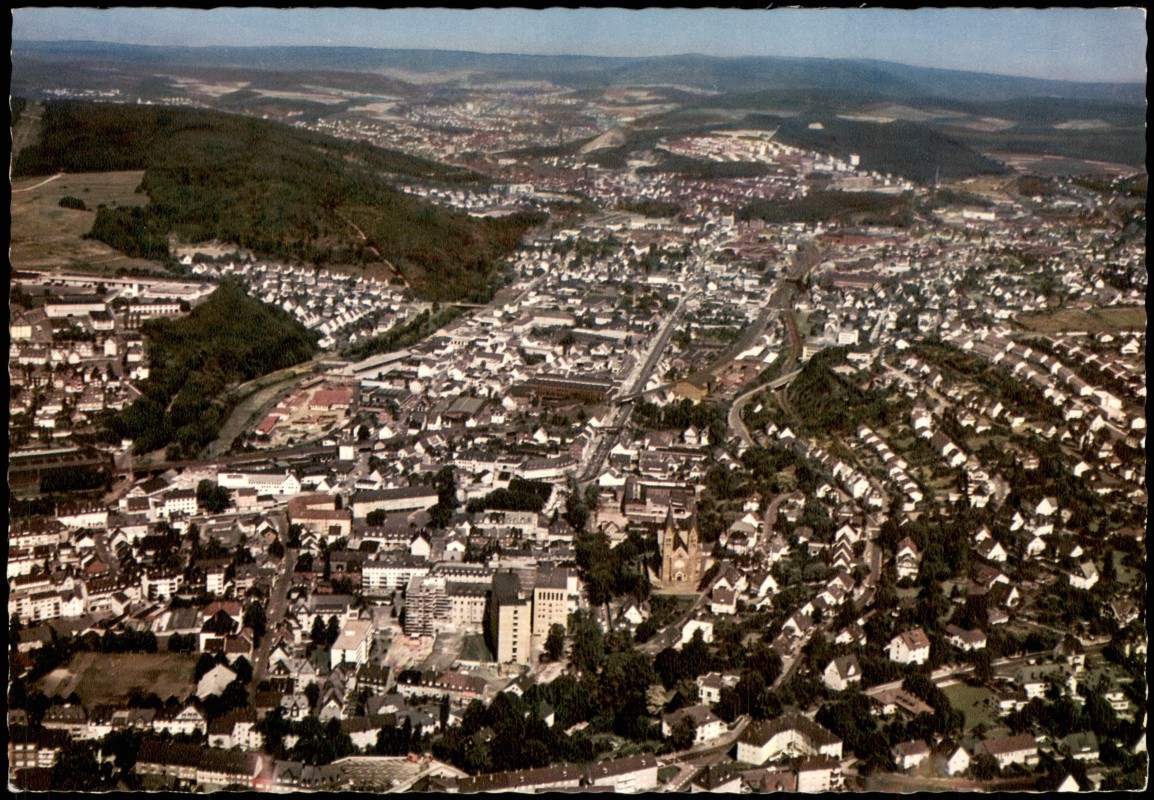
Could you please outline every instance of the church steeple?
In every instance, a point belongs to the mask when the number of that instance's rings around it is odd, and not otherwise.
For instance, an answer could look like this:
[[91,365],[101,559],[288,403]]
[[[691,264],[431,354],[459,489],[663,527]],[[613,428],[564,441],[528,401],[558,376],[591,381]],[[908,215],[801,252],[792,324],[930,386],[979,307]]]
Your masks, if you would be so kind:
[[671,503],[666,516],[662,542],[661,582],[664,588],[695,591],[700,577],[701,563],[695,513],[690,517],[688,531],[677,524]]

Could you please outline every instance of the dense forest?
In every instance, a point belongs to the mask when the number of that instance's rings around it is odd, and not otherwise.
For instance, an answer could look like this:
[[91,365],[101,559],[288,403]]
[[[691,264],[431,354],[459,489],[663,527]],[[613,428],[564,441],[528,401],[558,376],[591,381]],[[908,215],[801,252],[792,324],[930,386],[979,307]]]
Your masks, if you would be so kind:
[[783,202],[763,200],[754,201],[740,208],[738,212],[739,218],[745,220],[759,218],[771,223],[786,223],[795,222],[812,223],[837,219],[843,221],[852,220],[864,224],[880,224],[904,226],[912,221],[910,202],[902,197],[874,192],[848,192],[815,190],[802,197]]
[[707,180],[714,179],[755,177],[770,174],[775,171],[767,164],[759,162],[737,161],[717,161],[695,158],[668,153],[663,155],[662,161],[658,165],[641,167],[637,170],[638,174],[646,174],[673,173],[686,178]]
[[501,272],[500,261],[514,248],[527,228],[544,220],[541,215],[517,214],[498,219],[479,219],[402,194],[389,183],[389,177],[457,184],[487,182],[483,175],[363,144],[335,140],[278,123],[198,109],[63,102],[46,105],[40,141],[20,151],[13,164],[14,177],[56,173],[144,169],[142,188],[152,201],[143,208],[100,208],[91,235],[131,255],[164,258],[169,233],[189,242],[220,240],[250,249],[260,256],[318,264],[369,265],[387,262],[402,274],[417,294],[427,299],[487,301]]
[[925,125],[900,120],[888,123],[846,120],[834,117],[822,119],[822,129],[809,128],[808,120],[792,119],[782,121],[775,138],[785,144],[847,158],[851,153],[860,155],[862,169],[898,175],[923,184],[932,183],[937,176],[944,180],[968,177],[977,174],[1001,174],[1009,171],[1006,166],[985,156],[957,140]]
[[787,392],[787,398],[803,429],[810,432],[836,432],[851,436],[861,424],[880,427],[892,422],[902,404],[887,403],[890,393],[880,389],[865,391],[832,371],[832,367],[846,361],[847,347],[825,349],[807,361]]
[[246,381],[309,359],[316,351],[316,337],[284,312],[249,298],[238,284],[229,281],[221,284],[208,299],[185,318],[152,320],[143,326],[151,361],[151,373],[141,386],[142,396],[128,408],[111,418],[108,430],[117,439],[134,439],[136,452],[145,453],[167,446],[169,458],[191,457],[214,439],[231,410],[231,402],[223,396],[230,384]]

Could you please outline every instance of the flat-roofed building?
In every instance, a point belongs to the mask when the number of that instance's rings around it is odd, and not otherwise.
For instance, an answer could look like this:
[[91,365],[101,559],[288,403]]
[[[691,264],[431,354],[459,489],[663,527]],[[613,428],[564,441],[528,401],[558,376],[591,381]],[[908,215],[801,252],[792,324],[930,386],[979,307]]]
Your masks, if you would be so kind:
[[539,567],[533,593],[533,617],[532,634],[545,636],[553,624],[566,625],[571,608],[570,597],[570,571],[564,567]]
[[379,490],[366,490],[355,492],[352,496],[350,503],[354,519],[364,519],[370,513],[377,510],[386,512],[427,510],[438,503],[439,499],[438,493],[431,487],[418,486]]
[[446,580],[442,577],[428,575],[420,576],[412,577],[405,591],[405,608],[404,631],[410,637],[433,636],[439,627],[448,621],[450,604],[446,589]]
[[341,626],[340,632],[331,649],[331,666],[335,668],[340,663],[353,663],[359,666],[367,662],[373,631],[373,624],[371,620],[361,620],[345,620]]
[[532,628],[532,606],[529,596],[522,588],[520,580],[514,571],[495,573],[493,577],[489,614],[491,646],[498,663],[512,663],[528,664],[530,656],[530,639]]

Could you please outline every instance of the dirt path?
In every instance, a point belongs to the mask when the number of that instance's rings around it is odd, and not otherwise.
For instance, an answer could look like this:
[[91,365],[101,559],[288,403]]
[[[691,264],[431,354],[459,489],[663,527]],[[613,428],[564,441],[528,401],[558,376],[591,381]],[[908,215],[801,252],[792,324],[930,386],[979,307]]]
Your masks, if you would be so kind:
[[67,697],[75,692],[85,672],[89,667],[95,658],[95,653],[88,652],[83,655],[77,664],[75,671],[71,673],[67,682],[62,686],[57,687],[56,694],[62,697]]
[[63,177],[64,173],[58,173],[32,186],[12,190],[13,194],[23,192],[31,191],[41,187],[53,181]]

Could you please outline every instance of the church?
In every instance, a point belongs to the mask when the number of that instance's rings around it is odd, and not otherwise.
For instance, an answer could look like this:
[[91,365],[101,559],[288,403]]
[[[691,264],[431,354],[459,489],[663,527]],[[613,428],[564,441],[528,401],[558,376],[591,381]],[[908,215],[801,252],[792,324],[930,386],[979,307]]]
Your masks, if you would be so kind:
[[664,529],[661,535],[661,550],[662,556],[660,577],[656,588],[669,593],[686,594],[696,594],[702,573],[702,560],[695,513],[688,521],[688,530],[683,530],[677,523],[670,508],[667,514]]

